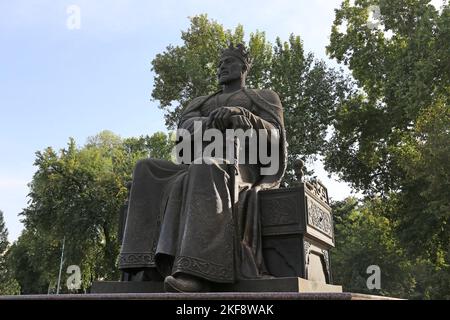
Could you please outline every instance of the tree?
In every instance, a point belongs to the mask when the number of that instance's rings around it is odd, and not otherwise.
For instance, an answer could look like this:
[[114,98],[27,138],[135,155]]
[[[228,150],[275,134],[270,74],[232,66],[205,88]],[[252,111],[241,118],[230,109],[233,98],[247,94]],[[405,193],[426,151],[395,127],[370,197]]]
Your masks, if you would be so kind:
[[[410,247],[404,245],[399,237],[397,222],[386,217],[387,212],[397,212],[396,203],[392,201],[386,201],[382,199],[369,199],[359,202],[353,198],[349,198],[343,201],[336,202],[332,205],[334,216],[336,247],[331,250],[333,281],[344,286],[344,291],[376,294],[413,299],[449,299],[450,272],[448,262],[448,249],[440,251],[441,261],[437,264],[430,259],[422,258],[409,252]],[[381,273],[381,288],[377,290],[370,290],[367,286],[367,279],[371,276],[367,272],[367,268],[372,265],[379,266]],[[422,246],[416,245],[419,250]]]
[[7,260],[9,252],[8,232],[4,222],[3,212],[0,209],[0,295],[11,295],[19,293],[19,288],[18,284],[12,275],[11,271],[7,264]]
[[56,153],[51,147],[36,153],[35,165],[37,169],[29,186],[31,200],[27,208],[22,213],[25,230],[11,249],[10,263],[21,286],[21,293],[46,293],[51,289],[56,287],[61,251],[61,242],[65,237],[64,266],[79,265],[82,275],[82,289],[86,291],[96,279],[118,279],[119,271],[115,264],[119,250],[118,231],[119,214],[127,194],[126,184],[131,178],[133,168],[137,160],[150,156],[169,158],[172,143],[168,136],[162,133],[156,133],[152,136],[123,139],[109,131],[104,131],[90,138],[82,148],[77,147],[74,140],[70,139],[67,147]]
[[[450,9],[447,3],[440,14],[427,0],[401,0],[389,1],[385,0],[371,1],[366,0],[356,1],[354,6],[346,0],[336,14],[329,45],[327,49],[330,56],[349,67],[359,87],[359,93],[354,94],[338,107],[334,123],[334,133],[328,145],[326,159],[326,169],[339,174],[346,181],[352,183],[354,187],[368,193],[386,193],[399,190],[404,173],[401,167],[402,159],[397,158],[394,151],[402,145],[405,133],[412,134],[422,111],[440,100],[448,106],[449,102],[448,88],[450,83],[448,51],[450,51]],[[377,29],[367,27],[369,5],[379,5],[381,14],[379,21],[385,27]],[[345,32],[338,28],[345,22],[348,26]],[[390,38],[388,31],[393,34]]]
[[[347,199],[333,204],[336,246],[331,252],[333,279],[335,283],[343,284],[345,291],[409,298],[415,289],[415,281],[411,262],[407,257],[394,232],[394,226],[390,220],[384,217],[382,213],[386,209],[384,204],[378,199],[364,203],[360,203],[354,198]],[[381,273],[381,289],[371,290],[367,286],[367,279],[371,276],[367,272],[368,266],[379,266]]]
[[22,233],[17,241],[12,245],[7,258],[7,262],[8,266],[19,285],[20,290],[20,294],[28,294],[47,293],[49,288],[56,287],[59,263],[58,259],[60,255],[60,242],[57,240],[53,240],[42,232],[35,230],[25,229]]
[[[287,42],[283,42],[278,38],[274,46],[266,40],[264,32],[257,31],[249,35],[248,48],[253,59],[253,64],[248,77],[248,86],[254,88],[271,88],[279,94],[284,107],[287,135],[289,146],[289,171],[290,173],[292,160],[299,157],[312,158],[324,150],[326,133],[336,107],[345,96],[350,87],[348,80],[343,77],[342,73],[330,69],[321,61],[316,61],[311,53],[305,55],[301,38],[292,34]],[[155,79],[152,97],[159,102],[159,108],[165,111],[166,126],[171,129],[175,128],[182,110],[193,98],[212,93],[218,90],[216,65],[220,55],[220,50],[227,46],[229,42],[236,44],[244,41],[244,30],[240,24],[234,31],[224,29],[222,25],[204,15],[192,17],[190,28],[181,35],[183,46],[168,46],[165,52],[158,54],[152,62]],[[291,173],[286,180],[294,179]]]
[[7,229],[5,225],[3,213],[0,209],[0,254],[4,254],[8,248],[9,244],[8,239],[8,233]]
[[[450,259],[450,231],[449,227],[450,215],[449,175],[450,141],[450,61],[447,56],[450,51],[450,8],[447,2],[439,13],[427,0],[362,1],[345,1],[337,11],[328,50],[330,56],[349,67],[359,89],[347,97],[337,109],[333,124],[334,130],[326,152],[325,162],[327,170],[339,174],[341,178],[369,196],[365,204],[370,206],[377,197],[381,196],[385,205],[378,213],[388,220],[394,235],[412,264],[417,284],[411,297],[430,298],[449,297]],[[369,28],[367,23],[369,5],[378,5],[381,13],[379,20],[381,28]],[[344,22],[348,25],[344,32],[339,28]]]
[[402,191],[392,195],[392,199],[396,202],[398,210],[390,216],[398,222],[398,233],[411,254],[414,254],[433,261],[439,265],[445,264],[449,267],[450,261],[448,256],[450,245],[450,165],[448,160],[450,156],[450,107],[443,101],[438,101],[433,105],[423,110],[418,117],[413,132],[403,135],[401,146],[394,150],[394,156],[402,159],[400,166],[404,173],[402,180]]

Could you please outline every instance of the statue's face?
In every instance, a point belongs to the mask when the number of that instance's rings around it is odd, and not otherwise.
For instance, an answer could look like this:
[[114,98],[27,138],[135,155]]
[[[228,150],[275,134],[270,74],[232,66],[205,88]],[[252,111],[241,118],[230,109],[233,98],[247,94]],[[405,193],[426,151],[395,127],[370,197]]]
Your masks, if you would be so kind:
[[244,74],[244,65],[238,58],[231,56],[222,56],[219,62],[218,71],[218,76],[219,84],[223,85],[228,83],[242,78]]

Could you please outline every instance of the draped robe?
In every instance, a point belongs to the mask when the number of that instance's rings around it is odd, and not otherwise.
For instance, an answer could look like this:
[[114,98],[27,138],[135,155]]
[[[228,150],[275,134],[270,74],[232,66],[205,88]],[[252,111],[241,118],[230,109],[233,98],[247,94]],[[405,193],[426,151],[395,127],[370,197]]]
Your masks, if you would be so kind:
[[[279,168],[275,175],[265,176],[260,175],[261,164],[239,164],[230,172],[230,164],[219,164],[213,158],[209,164],[176,164],[165,160],[151,159],[140,160],[135,167],[132,184],[122,246],[119,259],[119,268],[125,271],[147,268],[155,268],[164,276],[180,273],[185,273],[218,283],[231,283],[241,279],[249,279],[262,277],[266,274],[262,255],[259,214],[257,192],[261,189],[274,188],[278,187],[286,167],[286,147],[282,107],[278,95],[270,90],[242,89],[227,96],[219,92],[194,99],[182,114],[179,128],[191,130],[195,120],[205,122],[210,112],[222,106],[236,106],[241,108],[255,129],[276,129],[279,134]],[[233,204],[233,197],[238,201]]]

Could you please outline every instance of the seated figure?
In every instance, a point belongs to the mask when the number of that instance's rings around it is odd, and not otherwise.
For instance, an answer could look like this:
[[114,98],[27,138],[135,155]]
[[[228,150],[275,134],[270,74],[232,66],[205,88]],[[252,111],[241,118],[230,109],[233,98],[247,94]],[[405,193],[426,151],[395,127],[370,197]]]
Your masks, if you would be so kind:
[[[164,280],[165,290],[171,292],[202,292],[209,291],[212,283],[234,283],[242,279],[257,279],[267,276],[262,255],[259,213],[257,194],[260,189],[277,188],[284,173],[286,161],[286,148],[282,106],[278,95],[270,90],[245,89],[245,80],[250,67],[250,58],[244,46],[240,44],[223,50],[218,67],[218,79],[222,89],[210,95],[196,98],[184,110],[178,128],[193,135],[200,128],[201,133],[212,129],[223,133],[231,129],[253,130],[258,140],[243,140],[239,148],[251,156],[250,152],[258,153],[256,161],[229,161],[213,157],[190,163],[176,163],[155,159],[145,159],[138,162],[134,171],[119,263],[125,281],[135,281]],[[270,164],[260,159],[261,142],[267,142],[272,159],[276,164],[275,170],[265,170]],[[258,149],[252,149],[254,142],[258,141]]]

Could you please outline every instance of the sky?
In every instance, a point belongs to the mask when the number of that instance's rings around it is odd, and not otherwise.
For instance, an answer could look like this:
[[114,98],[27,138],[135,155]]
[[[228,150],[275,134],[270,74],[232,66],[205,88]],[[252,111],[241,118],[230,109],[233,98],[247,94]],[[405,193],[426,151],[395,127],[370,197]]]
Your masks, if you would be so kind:
[[[33,165],[36,151],[51,146],[57,150],[66,146],[69,137],[73,137],[79,145],[83,145],[88,137],[96,134],[103,130],[110,130],[123,137],[139,136],[165,130],[163,114],[150,99],[154,75],[151,70],[151,60],[169,45],[181,44],[180,33],[189,27],[189,17],[204,13],[230,30],[242,23],[247,34],[258,30],[266,32],[267,39],[273,43],[277,36],[286,41],[291,33],[302,36],[306,50],[314,53],[316,57],[327,60],[333,67],[337,64],[328,60],[325,51],[334,17],[334,9],[340,6],[341,0],[285,0],[271,1],[259,0],[243,1],[229,0],[225,1],[201,0],[176,1],[172,0],[157,1],[119,0],[39,0],[0,0],[0,208],[4,213],[10,241],[16,240],[23,228],[18,215],[27,205],[28,185],[36,169]],[[333,199],[341,199],[349,195],[351,190],[347,185],[328,178],[326,173],[318,164],[316,174],[326,184]],[[69,28],[74,13],[68,10],[72,4],[80,10],[79,28]]]

